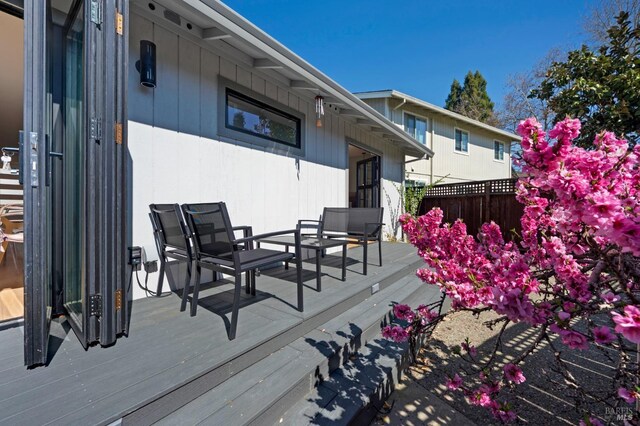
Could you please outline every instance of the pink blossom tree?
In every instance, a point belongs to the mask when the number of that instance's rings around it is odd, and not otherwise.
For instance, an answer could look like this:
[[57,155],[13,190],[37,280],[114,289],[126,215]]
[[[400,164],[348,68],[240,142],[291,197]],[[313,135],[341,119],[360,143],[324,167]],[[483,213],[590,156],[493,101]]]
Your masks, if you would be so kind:
[[[527,380],[520,366],[541,345],[547,345],[558,355],[563,349],[613,351],[616,355],[607,395],[597,399],[615,409],[622,407],[632,408],[640,399],[638,352],[640,341],[640,192],[640,144],[630,148],[627,142],[605,131],[596,137],[593,148],[588,150],[574,146],[571,142],[580,134],[580,121],[567,118],[556,125],[547,135],[535,119],[527,119],[518,126],[523,151],[521,164],[526,177],[520,179],[517,186],[517,200],[525,206],[521,220],[522,232],[516,242],[505,242],[500,228],[494,222],[483,224],[476,239],[469,235],[464,223],[442,224],[443,212],[436,208],[421,217],[403,216],[399,219],[404,231],[428,266],[416,273],[426,283],[438,286],[451,301],[452,311],[495,312],[500,316],[487,325],[501,325],[497,342],[486,362],[480,362],[468,340],[461,345],[464,352],[460,352],[473,368],[451,372],[446,385],[449,390],[463,393],[470,404],[485,407],[499,420],[507,422],[516,419],[515,409],[503,399],[503,395]],[[508,363],[500,362],[497,357],[502,336],[508,325],[521,322],[534,330],[533,342]],[[427,329],[417,330],[414,324],[422,315],[404,306],[395,306],[396,317],[410,321],[407,326],[389,326],[382,330],[384,335],[399,342]],[[592,397],[566,366],[562,356],[556,356],[564,382],[581,391],[576,394],[587,400]],[[584,424],[599,425],[598,413],[589,413],[588,404],[579,404]],[[430,314],[428,321],[437,321],[442,318]]]

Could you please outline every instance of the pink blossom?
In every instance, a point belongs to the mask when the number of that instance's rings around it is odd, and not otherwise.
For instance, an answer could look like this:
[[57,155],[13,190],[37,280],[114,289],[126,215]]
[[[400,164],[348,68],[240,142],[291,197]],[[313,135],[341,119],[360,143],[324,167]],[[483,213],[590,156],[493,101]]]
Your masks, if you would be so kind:
[[498,409],[493,412],[494,417],[495,417],[499,420],[504,423],[509,423],[515,420],[517,416],[516,417],[516,413],[512,410],[506,410]]
[[522,383],[526,381],[526,379],[521,369],[517,366],[511,363],[507,363],[503,368],[504,374],[505,379],[512,382],[518,384]]
[[638,392],[632,391],[622,387],[621,386],[618,390],[618,396],[626,402],[630,404],[634,404],[637,399],[640,399],[640,395]]
[[592,330],[595,342],[599,344],[608,344],[614,341],[616,337],[612,333],[610,328],[606,326],[602,326],[600,327],[594,327]]
[[387,326],[382,329],[382,336],[388,339],[390,339],[398,343],[404,342],[409,339],[409,334],[403,327],[399,326]]
[[637,306],[629,305],[624,307],[624,316],[614,311],[612,315],[613,320],[616,324],[615,331],[622,334],[625,338],[634,343],[640,343],[640,310]]
[[453,377],[454,378],[448,378],[446,384],[447,388],[451,390],[456,390],[461,386],[463,382],[461,377],[456,373]]
[[487,407],[491,405],[493,401],[492,401],[491,397],[487,393],[479,391],[476,391],[469,396],[469,402],[473,405],[481,406],[483,407]]
[[[640,284],[632,272],[625,282],[615,281],[620,274],[611,270],[621,265],[626,268],[627,254],[640,257],[640,143],[629,149],[629,143],[606,131],[596,137],[592,148],[586,149],[572,145],[572,140],[580,134],[579,120],[567,118],[557,123],[547,136],[537,121],[532,118],[519,123],[518,132],[521,136],[523,177],[516,183],[516,198],[523,206],[520,237],[511,242],[505,242],[506,231],[494,223],[482,224],[476,240],[469,233],[466,224],[460,220],[443,224],[443,211],[436,207],[419,218],[404,214],[400,219],[402,228],[427,265],[416,273],[426,283],[438,286],[451,302],[452,310],[488,308],[514,322],[523,322],[535,327],[545,327],[571,349],[588,350],[590,340],[603,345],[612,343],[617,336],[608,326],[595,327],[583,334],[571,328],[572,318],[587,318],[608,309],[602,302],[615,306],[618,311],[612,314],[616,332],[635,343],[640,343],[640,306],[632,306],[622,292],[640,291]],[[491,372],[483,373],[479,389],[464,392],[472,404],[485,407],[501,420],[511,420],[516,417],[508,404],[501,405],[492,399],[499,390],[491,381]],[[401,311],[396,317],[417,315],[421,321],[412,323],[419,328],[435,316],[424,306],[415,311]],[[516,365],[504,366],[504,381],[517,383],[526,380]],[[395,339],[402,339],[408,331],[401,328],[382,331]],[[478,351],[466,341],[461,347],[474,359]],[[638,395],[626,389],[621,396],[635,400]],[[605,269],[592,276],[595,267],[603,259]],[[586,417],[585,423],[598,424],[598,419]],[[622,287],[619,295],[610,289]]]
[[402,304],[396,304],[393,308],[394,316],[399,319],[404,320],[406,320],[410,322],[414,320],[415,315],[413,311],[408,305]]
[[585,350],[588,349],[589,344],[585,336],[578,332],[572,330],[561,333],[562,341],[563,343],[573,349]]
[[582,426],[604,426],[602,422],[596,418],[594,417],[589,417],[585,423],[585,420],[580,420],[579,425]]
[[476,357],[477,355],[477,348],[474,346],[469,344],[468,342],[469,341],[461,343],[461,345],[462,349],[466,351],[472,357]]
[[612,304],[620,300],[620,297],[611,292],[608,292],[601,294],[601,299],[607,303]]
[[429,323],[436,319],[440,315],[436,312],[431,310],[426,306],[424,305],[420,305],[416,310],[421,317],[428,323]]
[[565,119],[557,123],[551,131],[549,131],[549,137],[556,139],[567,140],[572,140],[576,138],[580,133],[581,124],[579,119],[575,119],[565,118]]

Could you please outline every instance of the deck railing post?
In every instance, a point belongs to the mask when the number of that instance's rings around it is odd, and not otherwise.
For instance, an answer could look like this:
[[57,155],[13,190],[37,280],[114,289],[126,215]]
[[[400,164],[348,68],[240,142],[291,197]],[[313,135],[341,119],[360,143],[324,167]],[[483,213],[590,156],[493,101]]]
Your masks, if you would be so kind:
[[484,199],[483,206],[483,212],[482,223],[484,223],[489,222],[491,218],[489,217],[491,216],[490,212],[491,192],[491,182],[489,181],[484,183],[485,189]]

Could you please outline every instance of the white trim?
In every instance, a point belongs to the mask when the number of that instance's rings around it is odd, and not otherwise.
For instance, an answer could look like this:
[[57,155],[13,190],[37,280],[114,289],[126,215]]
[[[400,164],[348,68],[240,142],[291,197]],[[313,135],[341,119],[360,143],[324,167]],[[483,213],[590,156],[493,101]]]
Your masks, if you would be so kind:
[[[505,163],[505,158],[504,160],[505,155],[506,151],[505,153],[506,144],[505,142],[495,139],[492,141],[494,142],[493,151],[493,161],[501,163]],[[502,144],[503,150],[503,156],[502,160],[498,159],[495,158],[496,151],[495,150],[495,143],[497,142],[501,144]]]
[[[470,154],[471,136],[471,134],[469,131],[459,127],[454,126],[453,148],[454,153],[465,155],[469,156]],[[458,130],[467,134],[468,135],[467,142],[467,149],[466,151],[458,150],[456,148],[456,131]],[[462,146],[462,141],[461,144]]]

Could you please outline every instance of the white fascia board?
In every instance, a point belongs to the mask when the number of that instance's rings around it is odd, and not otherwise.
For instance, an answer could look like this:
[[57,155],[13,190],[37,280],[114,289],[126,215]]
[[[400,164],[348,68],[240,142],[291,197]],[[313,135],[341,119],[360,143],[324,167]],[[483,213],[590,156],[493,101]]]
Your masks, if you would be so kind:
[[336,98],[344,103],[348,108],[357,111],[365,118],[372,120],[402,141],[409,152],[420,153],[431,157],[435,154],[424,145],[415,140],[361,100],[317,69],[281,44],[227,6],[217,0],[180,0],[214,21],[216,26],[264,53],[269,58],[294,72],[310,83],[316,85],[322,93]]

